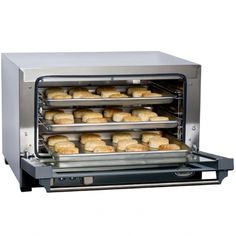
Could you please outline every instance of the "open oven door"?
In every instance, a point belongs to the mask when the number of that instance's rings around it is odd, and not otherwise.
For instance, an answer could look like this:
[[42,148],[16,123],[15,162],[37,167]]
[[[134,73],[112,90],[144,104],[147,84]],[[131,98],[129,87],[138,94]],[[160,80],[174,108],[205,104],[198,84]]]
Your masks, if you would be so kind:
[[[38,181],[39,186],[44,186],[47,192],[83,190],[109,189],[124,188],[152,187],[173,186],[218,184],[220,184],[225,177],[227,177],[229,170],[233,170],[234,166],[233,159],[223,157],[199,151],[190,153],[185,164],[180,163],[164,165],[164,164],[134,167],[130,168],[126,166],[110,169],[86,168],[84,169],[76,166],[75,162],[56,163],[52,160],[51,162],[36,158],[21,158],[21,167],[23,171]],[[213,173],[214,177],[206,174]]]

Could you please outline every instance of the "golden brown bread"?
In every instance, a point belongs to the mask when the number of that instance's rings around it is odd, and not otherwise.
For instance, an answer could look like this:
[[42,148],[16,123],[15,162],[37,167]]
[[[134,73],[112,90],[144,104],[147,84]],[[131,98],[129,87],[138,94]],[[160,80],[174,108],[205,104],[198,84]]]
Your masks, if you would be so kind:
[[167,144],[169,144],[169,140],[167,138],[163,137],[152,137],[154,138],[150,138],[149,141],[149,147],[151,148],[158,149],[160,145]]
[[68,137],[61,135],[53,135],[55,136],[51,136],[47,138],[47,144],[50,146],[54,146],[56,143],[61,142],[69,141]]
[[110,95],[109,98],[126,98],[129,97],[125,94],[121,94],[115,93],[114,95],[114,93]]
[[84,113],[89,112],[94,112],[90,109],[85,108],[82,108],[78,109],[73,112],[75,120],[76,119],[81,119],[84,114]]
[[65,155],[74,154],[78,154],[79,153],[79,149],[76,147],[69,147],[65,148],[59,148],[57,152],[58,154]]
[[128,145],[126,148],[126,151],[129,152],[137,152],[148,151],[148,147],[142,144],[130,144],[132,145]]
[[102,113],[96,112],[85,112],[82,116],[82,122],[87,122],[88,119],[93,118],[103,118],[103,117]]
[[113,114],[118,112],[122,112],[122,109],[116,108],[106,108],[103,112],[105,118],[112,118]]
[[47,110],[49,111],[45,111],[44,116],[45,119],[48,120],[53,120],[54,115],[60,113],[64,113],[64,111],[56,110]]
[[156,133],[150,132],[146,132],[142,133],[142,142],[147,143],[148,143],[151,138],[156,137],[161,137],[161,136],[160,132]]
[[72,96],[67,94],[66,92],[60,91],[53,91],[55,92],[50,92],[47,94],[47,98],[50,99],[68,99],[72,98]]
[[143,108],[137,108],[132,110],[132,115],[136,116],[141,113],[149,113],[153,111],[151,109]]
[[130,140],[132,139],[132,135],[129,133],[114,133],[112,136],[112,140],[114,144],[115,142],[115,144],[119,142],[121,140]]
[[84,87],[73,87],[75,88],[71,88],[69,91],[69,95],[73,95],[74,92],[81,91],[87,91],[88,93],[88,89]]
[[80,141],[83,145],[84,144],[89,141],[94,141],[94,140],[98,141],[101,140],[101,136],[99,134],[91,133],[85,133],[87,134],[82,134],[80,137]]
[[101,92],[101,96],[104,98],[108,98],[112,95],[116,95],[114,94],[119,95],[120,95],[120,92],[119,91],[111,90],[106,90],[108,91],[103,91]]
[[58,113],[60,114],[55,114],[53,118],[54,123],[57,124],[70,124],[74,123],[74,118],[72,114],[66,113]]
[[140,113],[137,115],[141,120],[142,121],[149,121],[151,117],[155,117],[158,115],[154,112],[148,112],[144,113]]
[[156,116],[150,117],[149,121],[150,120],[151,121],[164,121],[169,120],[169,118],[165,116],[157,116],[155,117]]
[[94,149],[98,146],[106,146],[106,143],[104,141],[100,140],[94,140],[90,141],[87,141],[84,146],[85,150],[88,151],[94,151]]
[[130,87],[129,89],[128,87],[127,94],[129,95],[133,95],[131,94],[135,91],[147,91],[147,88],[143,87]]
[[64,92],[66,91],[62,88],[58,87],[53,87],[45,90],[45,93],[46,97],[49,93],[58,92]]
[[96,153],[107,153],[114,152],[114,147],[113,146],[109,146],[105,145],[107,146],[98,146],[94,148],[93,152]]
[[180,146],[176,144],[163,144],[159,146],[159,150],[180,150]]
[[86,121],[86,123],[106,123],[107,121],[107,119],[105,118],[88,118]]
[[100,98],[100,96],[98,95],[93,94],[87,91],[74,91],[73,93],[73,97],[74,99],[87,98]]
[[132,144],[138,144],[137,140],[131,139],[129,140],[120,140],[117,144],[117,151],[125,151],[127,146],[131,145]]
[[147,90],[142,91],[144,90],[135,90],[134,92],[133,90],[132,96],[135,97],[142,97],[143,95],[144,94],[151,93],[151,91]]
[[68,148],[75,147],[75,144],[73,142],[67,141],[62,141],[64,142],[59,142],[55,143],[54,148],[55,151],[58,152],[60,148]]
[[125,116],[123,120],[125,122],[138,122],[142,121],[141,118],[140,118],[136,116]]
[[119,122],[123,121],[124,117],[131,116],[131,114],[126,112],[116,112],[118,113],[114,113],[112,119],[114,120],[112,121]]
[[100,95],[101,95],[102,91],[116,91],[116,88],[112,86],[100,86],[102,87],[98,87],[96,90],[96,93]]
[[146,92],[148,93],[143,93],[142,96],[145,97],[159,97],[163,95],[159,93],[150,93]]

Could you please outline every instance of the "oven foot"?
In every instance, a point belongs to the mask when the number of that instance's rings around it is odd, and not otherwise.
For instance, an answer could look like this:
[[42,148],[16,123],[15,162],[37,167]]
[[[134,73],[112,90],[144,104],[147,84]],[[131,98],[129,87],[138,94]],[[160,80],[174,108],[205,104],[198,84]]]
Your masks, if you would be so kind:
[[30,187],[20,187],[21,192],[28,192],[32,191],[32,188]]
[[6,165],[10,165],[9,164],[5,158],[4,160]]

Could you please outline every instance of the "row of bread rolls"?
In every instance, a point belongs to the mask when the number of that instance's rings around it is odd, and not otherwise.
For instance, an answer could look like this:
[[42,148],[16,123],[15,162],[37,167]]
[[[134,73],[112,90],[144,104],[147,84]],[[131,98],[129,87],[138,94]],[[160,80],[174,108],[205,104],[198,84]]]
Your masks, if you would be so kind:
[[77,87],[67,90],[63,88],[50,88],[45,91],[45,94],[48,99],[79,99],[83,98],[87,99],[96,98],[118,98],[139,97],[158,97],[163,96],[159,93],[154,93],[150,90],[144,87],[137,86],[135,87],[131,87],[127,89],[126,94],[119,91],[116,87],[112,86],[101,86],[96,89],[96,94],[89,91],[87,88],[83,87]]
[[[146,131],[141,134],[141,143],[138,143],[137,139],[133,138],[131,133],[125,132],[112,134],[112,142],[113,146],[107,145],[105,141],[101,137],[99,134],[93,133],[88,133],[80,135],[80,142],[83,146],[84,150],[89,152],[100,153],[115,152],[115,150],[118,152],[136,152],[152,150],[180,150],[180,147],[176,144],[170,144],[168,138],[162,137],[162,133],[159,131]],[[79,149],[75,147],[74,143],[69,141],[68,137],[61,135],[57,135],[51,136],[47,139],[48,146],[54,151],[60,154],[70,154],[79,153]]]
[[91,109],[85,108],[75,110],[72,115],[72,113],[66,113],[62,111],[58,110],[50,110],[45,112],[44,116],[46,120],[52,121],[56,124],[70,124],[74,123],[74,119],[78,119],[85,123],[106,123],[107,121],[122,122],[137,122],[158,121],[166,121],[170,119],[166,116],[158,116],[158,114],[149,109],[145,108],[138,108],[134,109],[130,112],[126,112],[119,108],[105,108],[102,113],[100,112],[96,112]]

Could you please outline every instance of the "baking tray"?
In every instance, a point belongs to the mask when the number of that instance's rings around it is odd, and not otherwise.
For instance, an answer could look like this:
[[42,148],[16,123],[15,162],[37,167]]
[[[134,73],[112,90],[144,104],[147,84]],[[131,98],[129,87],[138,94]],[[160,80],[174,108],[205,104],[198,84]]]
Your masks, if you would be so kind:
[[[156,87],[153,85],[142,85],[142,87],[145,87],[149,89],[153,92],[161,93],[163,95],[160,97],[150,97],[144,98],[146,97],[135,98],[131,97],[125,98],[102,98],[90,99],[86,98],[82,99],[59,99],[61,100],[48,99],[44,97],[42,102],[47,106],[58,107],[62,107],[83,106],[88,106],[119,105],[130,105],[151,104],[168,104],[172,102],[176,96],[160,88]],[[132,87],[132,85],[126,86],[128,85],[124,86],[115,86],[120,92],[125,93],[125,92],[128,88]],[[88,90],[93,93],[94,93],[97,87],[89,86],[87,86]]]
[[[41,124],[47,131],[60,132],[86,131],[90,131],[92,132],[97,131],[118,130],[142,129],[154,129],[159,128],[157,129],[166,128],[174,128],[178,126],[178,121],[176,117],[164,111],[157,111],[158,115],[162,116],[168,116],[170,120],[166,121],[158,121],[136,122],[119,122],[109,121],[105,123],[82,123],[81,120],[75,119],[75,123],[71,124],[54,124],[53,122],[45,120],[46,119],[41,118]],[[102,112],[105,108],[93,108],[93,111],[98,112]],[[131,108],[126,108],[122,107],[123,111],[128,112],[130,112]],[[68,112],[72,112],[72,109],[66,110]],[[131,109],[135,109],[135,107],[134,107]]]
[[[187,157],[190,152],[189,147],[172,136],[168,135],[162,135],[169,139],[171,144],[172,143],[178,144],[181,148],[181,150],[175,150],[163,151],[153,150],[142,152],[123,152],[105,153],[101,153],[85,152],[83,145],[78,142],[80,134],[65,134],[69,139],[71,141],[75,142],[76,146],[78,146],[80,150],[79,154],[64,155],[58,154],[52,151],[46,144],[46,140],[49,135],[44,135],[43,138],[45,140],[44,144],[46,149],[49,153],[56,161],[65,162],[78,162],[77,167],[82,167],[95,166],[93,167],[101,166],[105,166],[134,165],[147,165],[155,164],[184,163],[187,161]],[[111,137],[114,132],[100,132],[101,138],[108,144],[106,145],[111,145]],[[137,140],[141,143],[140,138],[142,132],[128,132],[132,134],[133,138]]]

